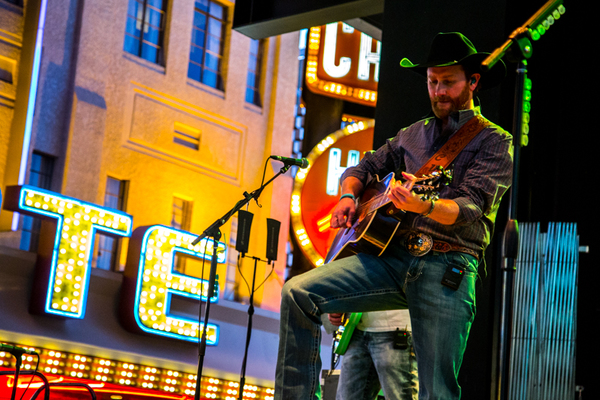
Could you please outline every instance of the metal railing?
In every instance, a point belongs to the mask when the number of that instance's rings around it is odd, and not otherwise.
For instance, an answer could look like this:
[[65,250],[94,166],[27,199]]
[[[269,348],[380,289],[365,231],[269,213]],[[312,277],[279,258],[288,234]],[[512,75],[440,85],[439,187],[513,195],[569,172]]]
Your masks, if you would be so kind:
[[576,391],[575,380],[575,359],[577,316],[577,297],[579,254],[579,240],[575,223],[550,223],[547,233],[541,233],[539,223],[521,223],[520,229],[519,255],[516,264],[516,272],[514,285],[510,375],[510,400],[534,400],[573,399]]

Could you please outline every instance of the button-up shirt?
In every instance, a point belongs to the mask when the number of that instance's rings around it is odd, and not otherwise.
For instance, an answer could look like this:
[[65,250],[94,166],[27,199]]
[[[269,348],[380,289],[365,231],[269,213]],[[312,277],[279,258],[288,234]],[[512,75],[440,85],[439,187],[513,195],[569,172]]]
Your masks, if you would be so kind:
[[[439,198],[455,200],[459,207],[459,216],[453,225],[444,225],[418,214],[407,212],[403,219],[398,232],[400,236],[410,230],[430,234],[434,239],[469,248],[481,254],[489,244],[501,199],[512,183],[513,158],[512,135],[493,123],[481,131],[476,137],[472,139],[451,164],[453,178],[450,184],[441,188],[439,192]],[[358,178],[365,186],[376,176],[382,178],[391,172],[405,171],[413,174],[435,154],[466,122],[479,113],[479,109],[458,111],[450,116],[446,127],[442,131],[442,121],[434,117],[422,120],[402,130],[376,151],[367,153],[356,167],[348,168],[342,176],[341,181],[350,176]]]

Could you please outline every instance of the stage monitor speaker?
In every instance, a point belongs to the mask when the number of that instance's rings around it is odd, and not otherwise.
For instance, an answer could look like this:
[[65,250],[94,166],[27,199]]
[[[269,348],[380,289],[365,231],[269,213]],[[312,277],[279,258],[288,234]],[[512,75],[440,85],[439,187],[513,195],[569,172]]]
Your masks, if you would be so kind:
[[253,214],[247,211],[243,210],[238,210],[238,222],[236,244],[236,250],[241,253],[244,254],[248,253],[250,233],[253,216]]
[[270,261],[277,260],[278,246],[278,241],[281,222],[267,217],[267,235],[266,258]]

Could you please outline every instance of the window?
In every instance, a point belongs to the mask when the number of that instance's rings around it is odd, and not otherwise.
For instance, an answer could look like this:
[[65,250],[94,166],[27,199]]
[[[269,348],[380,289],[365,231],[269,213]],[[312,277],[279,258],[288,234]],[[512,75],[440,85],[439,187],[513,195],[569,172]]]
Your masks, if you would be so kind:
[[171,226],[176,229],[182,230],[189,231],[191,227],[191,219],[193,203],[191,200],[187,200],[174,196],[173,198],[172,211],[172,215]]
[[13,60],[0,56],[0,80],[8,83],[13,85],[13,78],[15,67],[15,60]]
[[[51,189],[51,185],[55,159],[53,157],[34,151],[32,155],[28,184],[34,186],[44,189]],[[39,244],[39,237],[41,226],[41,219],[35,217],[23,216],[22,223],[22,230],[20,246],[21,250],[37,252]]]
[[238,226],[238,213],[235,213],[231,218],[231,229],[229,238],[227,267],[225,277],[224,287],[222,288],[223,292],[223,299],[231,301],[237,301],[236,294],[239,287],[238,261],[239,254],[236,249]]
[[246,94],[245,98],[246,102],[260,106],[262,106],[260,95],[260,88],[262,69],[262,61],[264,42],[260,40],[251,39],[249,60],[248,67],[246,89]]
[[197,0],[195,3],[189,65],[188,70],[188,77],[202,83],[223,91],[222,65],[226,20],[227,8],[215,2],[207,0]]
[[184,124],[175,121],[174,126],[174,134],[173,141],[178,144],[189,148],[195,150],[200,150],[200,142],[201,132],[200,130]]
[[126,28],[124,46],[124,50],[130,53],[157,64],[164,65],[164,53],[163,48],[165,16],[167,0],[129,0],[128,7]]
[[[193,202],[190,200],[186,200],[176,196],[173,197],[172,209],[171,226],[176,229],[187,231],[191,230],[191,221]],[[174,266],[175,271],[182,273],[185,273],[186,264],[188,259],[186,256],[175,253]]]
[[[117,271],[120,270],[119,264],[120,240],[103,233],[96,233],[94,244],[94,256],[92,262],[92,266],[100,269]],[[104,206],[118,210],[125,210],[127,181],[120,180],[109,177],[107,179],[104,202]]]

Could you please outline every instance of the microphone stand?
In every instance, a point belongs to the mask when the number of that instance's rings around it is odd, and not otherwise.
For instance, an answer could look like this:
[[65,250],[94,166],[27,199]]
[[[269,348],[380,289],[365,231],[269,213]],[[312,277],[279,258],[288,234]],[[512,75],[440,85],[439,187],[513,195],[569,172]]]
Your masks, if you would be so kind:
[[[532,55],[532,47],[530,39],[538,39],[548,27],[565,12],[561,0],[550,0],[529,19],[525,24],[514,31],[506,42],[487,57],[481,65],[482,70],[487,71],[506,54],[509,61],[517,63],[513,123],[513,141],[514,145],[513,174],[509,210],[509,217],[504,233],[502,244],[502,256],[503,260],[501,268],[502,276],[500,323],[500,333],[498,341],[498,351],[496,360],[495,379],[497,384],[495,398],[499,400],[505,400],[509,398],[510,380],[510,368],[511,336],[513,320],[513,303],[514,277],[519,249],[519,237],[517,215],[518,183],[518,174],[520,163],[523,132],[523,112],[527,67],[527,61]],[[542,25],[542,33],[538,30]],[[548,22],[551,18],[552,23]]]
[[523,89],[526,76],[526,62],[521,62],[517,68],[517,81],[516,81],[513,129],[513,138],[518,144],[514,146],[513,175],[511,193],[509,204],[509,218],[506,225],[502,242],[501,252],[503,261],[501,267],[502,277],[500,331],[496,378],[498,384],[497,391],[497,399],[508,399],[511,341],[513,318],[514,275],[516,271],[516,261],[519,250],[519,234],[517,216],[518,180],[518,174],[520,163],[521,144],[522,132]]
[[214,289],[217,264],[217,252],[218,248],[217,244],[221,237],[220,227],[224,225],[233,215],[241,209],[253,199],[257,201],[265,187],[268,185],[280,175],[286,173],[291,166],[286,164],[282,167],[278,173],[256,190],[251,193],[244,192],[244,199],[241,200],[229,211],[210,225],[207,229],[192,242],[193,246],[205,238],[210,237],[213,239],[213,251],[209,276],[208,290],[204,320],[202,324],[202,335],[199,344],[199,356],[195,394],[195,400],[200,400],[201,381],[203,366],[206,350],[206,329],[209,319],[211,299],[214,295]]
[[[238,400],[243,400],[243,389],[245,385],[245,378],[246,370],[247,358],[251,336],[252,328],[252,323],[254,312],[254,298],[255,282],[257,265],[258,261],[264,261],[259,258],[255,257],[249,257],[254,259],[254,268],[249,298],[248,317],[247,332],[246,337],[245,348],[241,371],[240,378],[240,383],[238,396]],[[246,257],[243,254],[242,257]]]
[[30,351],[24,348],[6,344],[0,344],[0,351],[7,352],[11,354],[15,359],[15,365],[14,384],[12,389],[11,400],[14,400],[16,397],[16,393],[18,385],[19,376],[21,372],[22,362],[22,356],[25,354],[34,354],[39,358],[39,354],[33,351]]
[[18,383],[19,376],[22,363],[21,354],[13,354],[16,360],[15,365],[14,385],[13,386],[11,396],[11,400],[15,400],[17,391]]

